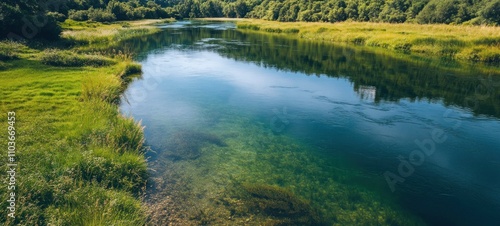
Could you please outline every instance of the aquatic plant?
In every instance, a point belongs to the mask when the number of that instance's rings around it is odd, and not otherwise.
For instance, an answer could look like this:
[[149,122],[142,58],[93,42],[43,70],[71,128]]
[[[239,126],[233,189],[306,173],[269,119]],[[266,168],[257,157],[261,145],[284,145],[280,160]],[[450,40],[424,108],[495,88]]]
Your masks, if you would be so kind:
[[213,144],[219,146],[226,146],[225,142],[215,135],[208,133],[193,131],[186,131],[188,130],[178,132],[169,137],[165,148],[165,155],[170,158],[176,160],[197,159],[201,154],[201,148],[206,144]]
[[308,201],[297,196],[288,190],[280,187],[264,184],[248,184],[246,183],[241,186],[244,192],[241,198],[245,204],[247,215],[248,213],[257,214],[262,214],[272,219],[273,225],[323,225],[317,212],[317,211],[312,208]]

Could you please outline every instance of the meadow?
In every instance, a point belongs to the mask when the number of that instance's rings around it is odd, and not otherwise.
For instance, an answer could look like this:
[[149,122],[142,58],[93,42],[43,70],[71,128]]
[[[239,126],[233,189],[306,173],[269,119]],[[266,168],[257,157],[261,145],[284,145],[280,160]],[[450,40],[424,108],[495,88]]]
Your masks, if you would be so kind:
[[[54,43],[32,42],[23,43],[8,41],[0,41],[0,106],[1,112],[0,122],[3,132],[7,130],[7,112],[15,112],[16,152],[17,173],[16,178],[16,202],[15,218],[0,214],[0,223],[7,225],[144,225],[146,218],[141,199],[148,177],[142,126],[131,118],[122,116],[118,110],[119,97],[126,87],[129,78],[140,75],[141,65],[132,60],[132,54],[114,50],[120,41],[158,31],[146,25],[157,21],[109,24],[68,21],[63,24],[65,31],[60,41]],[[8,138],[5,133],[0,138],[0,148],[7,150]],[[0,186],[1,199],[8,200],[7,186]],[[0,158],[7,159],[7,151],[1,151]],[[5,210],[9,202],[1,202],[0,207]],[[6,172],[7,166],[2,163],[2,171]]]
[[481,62],[496,65],[500,65],[500,28],[496,26],[445,25],[441,24],[415,24],[405,23],[401,24],[383,23],[355,22],[324,23],[294,22],[279,22],[260,20],[244,20],[237,23],[239,29],[260,31],[272,33],[280,33],[303,39],[372,47],[408,54],[414,54],[430,58],[434,57],[473,62]]

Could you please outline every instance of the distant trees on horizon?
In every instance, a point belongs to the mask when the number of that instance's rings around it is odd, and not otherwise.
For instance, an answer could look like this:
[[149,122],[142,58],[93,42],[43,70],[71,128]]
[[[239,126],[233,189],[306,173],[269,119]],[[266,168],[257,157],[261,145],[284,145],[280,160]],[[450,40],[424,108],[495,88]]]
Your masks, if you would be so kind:
[[63,21],[68,18],[79,21],[88,20],[102,22],[111,22],[117,20],[125,20],[171,18],[227,17],[234,18],[255,18],[268,20],[292,22],[296,21],[317,22],[363,21],[376,22],[403,23],[407,22],[425,24],[433,23],[456,24],[468,24],[477,25],[481,24],[500,25],[500,0],[142,0],[16,0],[0,2],[0,38],[4,38],[12,34],[31,33],[27,36],[50,39],[58,37],[61,31],[56,21]]
[[465,23],[474,24],[487,24],[498,25],[500,21],[500,0],[305,0],[207,0],[180,0],[173,7],[182,18],[207,17],[244,17],[289,22],[301,21],[310,22],[339,22],[348,20],[355,21],[401,23],[408,22],[425,24],[432,23],[459,24]]

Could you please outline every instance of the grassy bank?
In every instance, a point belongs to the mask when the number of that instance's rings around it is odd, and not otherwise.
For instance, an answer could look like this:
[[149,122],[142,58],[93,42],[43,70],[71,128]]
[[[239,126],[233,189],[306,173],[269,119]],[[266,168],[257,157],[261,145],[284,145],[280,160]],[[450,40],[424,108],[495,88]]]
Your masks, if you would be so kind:
[[344,43],[382,48],[397,52],[417,54],[428,57],[436,57],[488,63],[496,64],[500,64],[500,27],[444,25],[391,24],[387,23],[348,22],[334,23],[314,23],[296,22],[288,23],[258,20],[247,20],[238,22],[238,29],[244,29],[255,30],[273,33],[283,33],[305,39],[331,42],[338,43]]
[[[10,199],[9,192],[15,192],[16,202],[15,218],[7,217],[7,202],[1,202],[0,207],[3,211],[0,215],[0,222],[5,225],[140,225],[145,223],[145,215],[140,200],[147,178],[146,163],[143,153],[143,140],[142,127],[130,118],[123,117],[118,110],[119,97],[126,86],[126,79],[141,71],[140,64],[133,62],[129,54],[104,49],[118,45],[121,40],[157,31],[140,23],[119,23],[106,25],[99,23],[79,23],[68,21],[63,24],[66,30],[60,42],[47,44],[30,42],[26,44],[4,41],[0,42],[0,102],[2,131],[7,131],[7,112],[15,112],[16,150],[15,160],[18,165],[16,169],[15,190],[8,190],[6,173],[0,191],[2,200]],[[7,132],[0,136],[1,157],[6,163],[8,141]],[[7,171],[7,166],[2,163],[2,172]],[[104,51],[95,52],[95,46]]]

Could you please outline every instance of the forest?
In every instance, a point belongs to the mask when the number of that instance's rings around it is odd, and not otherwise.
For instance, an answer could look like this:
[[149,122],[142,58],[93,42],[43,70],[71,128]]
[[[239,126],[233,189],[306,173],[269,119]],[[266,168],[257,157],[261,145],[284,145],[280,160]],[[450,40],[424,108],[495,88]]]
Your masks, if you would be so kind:
[[0,6],[0,38],[15,38],[22,34],[26,37],[31,38],[30,36],[48,39],[58,38],[61,30],[57,23],[69,19],[80,21],[88,21],[106,22],[143,19],[174,18],[178,19],[185,18],[219,17],[240,18],[253,18],[277,21],[292,22],[296,21],[315,22],[327,22],[356,21],[399,23],[408,23],[431,24],[435,23],[481,25],[481,24],[496,25],[500,24],[500,0],[309,0],[305,1],[293,0],[210,0],[206,1],[198,0],[67,0],[60,1],[50,0],[36,1],[32,0],[18,0],[14,1],[1,1]]

